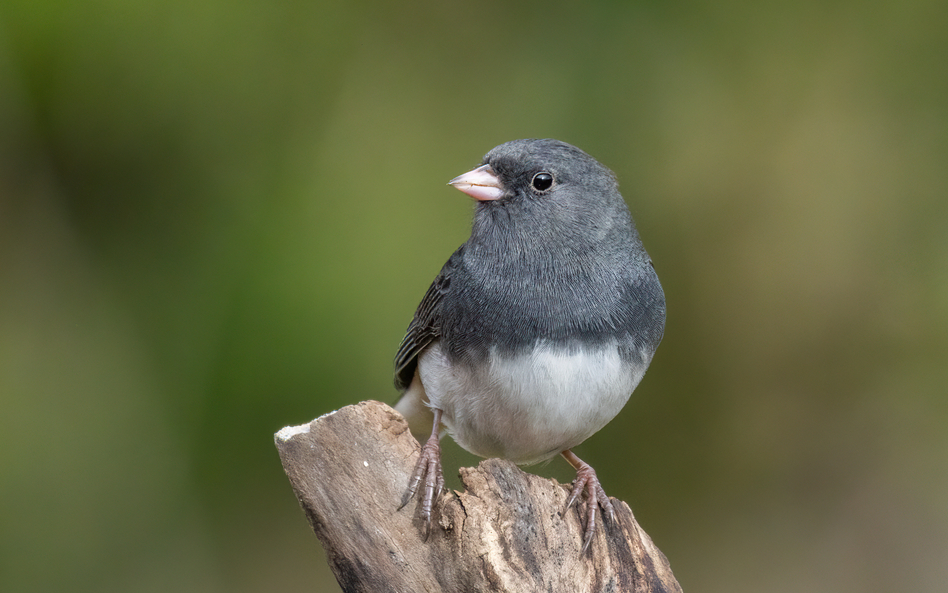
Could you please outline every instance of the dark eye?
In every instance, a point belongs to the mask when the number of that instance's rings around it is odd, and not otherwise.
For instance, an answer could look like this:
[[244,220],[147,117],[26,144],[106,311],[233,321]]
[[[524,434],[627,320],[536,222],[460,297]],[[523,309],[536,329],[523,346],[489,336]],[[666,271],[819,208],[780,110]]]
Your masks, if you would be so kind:
[[547,172],[541,172],[534,175],[531,184],[536,191],[544,191],[548,189],[552,186],[554,180],[552,175]]

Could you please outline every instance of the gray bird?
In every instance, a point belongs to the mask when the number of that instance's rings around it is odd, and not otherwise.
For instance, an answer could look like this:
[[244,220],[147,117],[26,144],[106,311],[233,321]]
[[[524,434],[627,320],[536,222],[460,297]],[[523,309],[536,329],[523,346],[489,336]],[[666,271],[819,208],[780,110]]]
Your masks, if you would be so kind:
[[615,512],[593,469],[570,451],[615,418],[642,378],[663,335],[665,316],[664,294],[652,264],[642,244],[612,172],[577,147],[552,139],[530,139],[507,142],[486,153],[482,165],[448,183],[477,200],[471,237],[453,253],[424,296],[395,357],[395,386],[404,392],[395,408],[407,418],[414,434],[428,434],[401,506],[412,500],[421,484],[421,515],[429,532],[433,504],[444,488],[439,441],[443,426],[459,445],[477,456],[504,458],[519,464],[536,464],[560,454],[578,471],[566,508],[585,492],[587,500],[583,552],[589,545],[596,527],[597,506],[611,519]]

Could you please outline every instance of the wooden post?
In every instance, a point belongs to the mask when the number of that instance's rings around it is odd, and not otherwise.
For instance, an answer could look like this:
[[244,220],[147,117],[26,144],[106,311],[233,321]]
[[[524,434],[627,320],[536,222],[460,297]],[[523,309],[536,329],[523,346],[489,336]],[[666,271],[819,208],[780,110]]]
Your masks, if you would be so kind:
[[583,531],[580,507],[563,512],[569,488],[554,481],[523,472],[510,461],[487,459],[476,467],[459,470],[466,492],[445,492],[436,507],[431,533],[425,542],[416,500],[397,510],[420,448],[401,415],[383,403],[367,401],[325,415],[306,425],[283,428],[275,438],[286,474],[313,529],[326,551],[330,565],[345,592],[530,592],[681,592],[666,559],[636,522],[627,504],[612,498],[617,520],[600,526],[587,553],[581,554]]

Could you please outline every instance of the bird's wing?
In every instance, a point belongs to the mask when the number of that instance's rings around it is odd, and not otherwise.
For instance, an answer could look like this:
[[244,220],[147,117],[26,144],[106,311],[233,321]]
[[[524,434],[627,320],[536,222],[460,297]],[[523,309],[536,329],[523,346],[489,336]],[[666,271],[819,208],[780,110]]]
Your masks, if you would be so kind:
[[407,389],[413,379],[419,354],[430,344],[441,336],[441,306],[444,294],[450,289],[451,277],[462,250],[463,246],[451,256],[429,288],[418,307],[395,356],[395,386],[400,390]]

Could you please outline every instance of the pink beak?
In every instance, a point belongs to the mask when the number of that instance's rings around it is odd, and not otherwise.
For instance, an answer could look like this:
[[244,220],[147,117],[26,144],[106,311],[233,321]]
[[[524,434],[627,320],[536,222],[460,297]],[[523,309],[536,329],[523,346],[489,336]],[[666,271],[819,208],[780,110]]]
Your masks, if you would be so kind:
[[483,165],[449,181],[448,184],[465,193],[479,201],[487,201],[496,200],[504,196],[505,190],[500,180],[489,165]]

